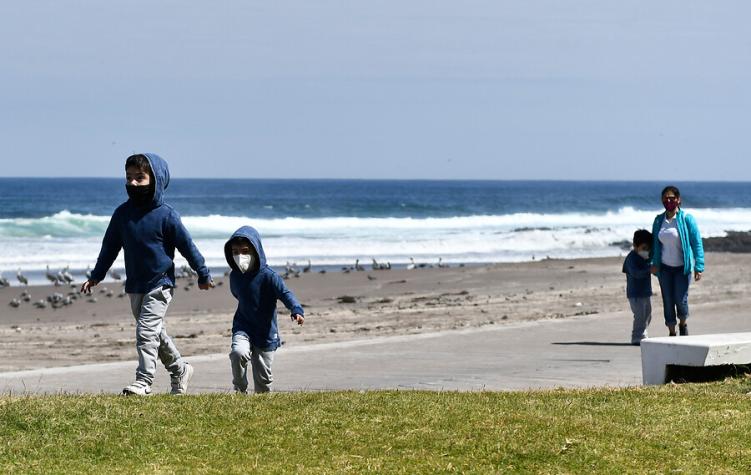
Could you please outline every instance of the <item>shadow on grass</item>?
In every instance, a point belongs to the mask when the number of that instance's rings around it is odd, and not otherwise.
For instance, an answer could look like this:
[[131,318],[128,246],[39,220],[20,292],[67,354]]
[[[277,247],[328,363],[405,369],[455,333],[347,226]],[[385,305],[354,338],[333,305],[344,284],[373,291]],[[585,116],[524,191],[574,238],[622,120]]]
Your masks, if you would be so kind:
[[575,341],[571,342],[553,342],[552,345],[571,345],[592,346],[634,346],[629,343],[619,342],[609,342],[587,341]]

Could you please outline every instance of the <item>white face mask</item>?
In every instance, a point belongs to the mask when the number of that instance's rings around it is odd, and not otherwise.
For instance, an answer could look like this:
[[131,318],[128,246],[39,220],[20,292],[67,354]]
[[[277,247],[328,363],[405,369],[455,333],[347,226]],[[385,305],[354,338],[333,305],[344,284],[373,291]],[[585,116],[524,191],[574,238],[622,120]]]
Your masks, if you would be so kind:
[[638,251],[638,255],[641,257],[646,260],[649,259],[649,251]]
[[245,273],[252,267],[253,263],[253,256],[249,254],[237,254],[232,256],[235,263],[241,272]]

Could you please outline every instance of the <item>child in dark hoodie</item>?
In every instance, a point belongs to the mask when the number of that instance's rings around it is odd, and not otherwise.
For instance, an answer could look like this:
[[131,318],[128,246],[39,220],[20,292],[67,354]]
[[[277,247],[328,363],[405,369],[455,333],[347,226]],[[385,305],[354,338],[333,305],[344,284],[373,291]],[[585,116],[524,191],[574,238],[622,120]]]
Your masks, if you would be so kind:
[[198,273],[198,288],[206,290],[213,286],[209,270],[176,211],[162,200],[169,184],[170,176],[167,162],[156,154],[138,154],[126,159],[126,188],[129,199],[115,210],[104,236],[98,260],[89,280],[83,284],[81,291],[87,293],[102,280],[122,249],[124,253],[126,276],[125,291],[129,294],[132,312],[136,320],[136,345],[139,362],[134,383],[123,389],[123,394],[150,395],[158,357],[171,375],[171,394],[185,394],[193,371],[193,367],[184,361],[165,329],[164,318],[175,288],[175,268],[173,260],[176,248],[186,258],[190,266]]
[[647,338],[647,328],[651,321],[651,299],[652,295],[650,261],[650,249],[652,241],[652,235],[648,230],[640,229],[635,232],[633,238],[633,250],[629,252],[624,261],[622,271],[627,277],[627,296],[633,315],[633,321],[631,339],[631,345],[640,345],[641,340]]
[[270,392],[273,380],[271,369],[275,350],[280,346],[277,321],[277,300],[281,300],[290,311],[292,320],[302,325],[304,321],[304,311],[292,292],[287,288],[282,278],[271,269],[267,264],[259,233],[253,227],[245,226],[237,230],[226,243],[224,249],[227,262],[232,270],[230,274],[230,289],[232,294],[238,301],[238,306],[233,319],[231,351],[230,356],[235,392],[246,393],[248,385],[247,372],[247,363],[251,363],[255,393]]

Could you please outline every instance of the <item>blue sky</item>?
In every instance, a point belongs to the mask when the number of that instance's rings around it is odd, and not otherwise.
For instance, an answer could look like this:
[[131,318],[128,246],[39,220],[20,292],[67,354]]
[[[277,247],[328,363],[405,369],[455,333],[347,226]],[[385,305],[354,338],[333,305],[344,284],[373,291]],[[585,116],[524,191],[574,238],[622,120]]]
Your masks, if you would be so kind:
[[751,31],[747,26],[751,5],[748,1],[537,1],[469,0],[461,2],[415,0],[354,2],[341,0],[264,2],[231,0],[218,2],[132,0],[127,2],[33,0],[3,2],[0,6],[0,135],[4,150],[0,176],[119,176],[125,156],[135,151],[154,151],[169,160],[174,177],[209,177],[559,179],[750,180]]

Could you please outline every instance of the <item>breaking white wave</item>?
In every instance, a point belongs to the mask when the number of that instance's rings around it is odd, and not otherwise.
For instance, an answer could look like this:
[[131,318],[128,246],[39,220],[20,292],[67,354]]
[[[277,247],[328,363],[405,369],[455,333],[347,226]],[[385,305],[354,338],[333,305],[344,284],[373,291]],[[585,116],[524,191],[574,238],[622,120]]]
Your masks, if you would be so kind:
[[[563,213],[559,214],[519,213],[505,215],[419,218],[391,218],[345,217],[261,219],[215,215],[205,216],[183,216],[183,221],[211,267],[224,267],[223,244],[233,231],[243,225],[252,225],[261,233],[271,265],[283,265],[286,261],[302,263],[309,259],[316,265],[347,265],[357,259],[369,263],[371,258],[396,264],[407,263],[412,256],[417,261],[434,262],[440,257],[446,262],[504,262],[529,260],[546,256],[566,258],[618,255],[624,251],[613,243],[630,240],[637,228],[649,228],[658,210],[639,210],[626,207],[610,213]],[[35,219],[0,219],[0,271],[31,270],[69,266],[73,269],[83,269],[95,263],[102,237],[109,221],[109,216],[83,215],[62,211],[51,216]],[[687,210],[697,218],[703,237],[722,236],[727,231],[751,231],[751,208]],[[115,265],[122,268],[121,257]],[[178,256],[178,266],[185,261]]]

